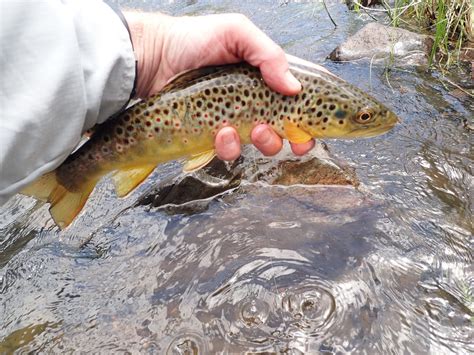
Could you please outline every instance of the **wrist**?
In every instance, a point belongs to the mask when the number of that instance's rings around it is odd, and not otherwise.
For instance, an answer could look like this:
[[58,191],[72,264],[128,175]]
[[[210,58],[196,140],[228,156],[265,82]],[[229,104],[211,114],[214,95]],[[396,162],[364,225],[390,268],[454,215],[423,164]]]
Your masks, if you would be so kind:
[[162,56],[167,30],[171,25],[173,18],[164,14],[156,13],[124,12],[129,28],[135,56],[137,62],[136,83],[136,97],[148,97],[153,91],[153,87],[156,86],[157,81],[160,77],[160,68],[163,56]]

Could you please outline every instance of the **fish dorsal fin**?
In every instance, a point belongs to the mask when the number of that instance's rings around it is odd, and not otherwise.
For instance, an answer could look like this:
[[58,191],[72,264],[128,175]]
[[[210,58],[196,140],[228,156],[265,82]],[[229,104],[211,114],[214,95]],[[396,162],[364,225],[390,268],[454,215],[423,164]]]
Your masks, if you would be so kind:
[[193,155],[186,161],[183,167],[183,171],[186,172],[192,172],[200,169],[207,165],[216,155],[215,151],[216,150],[213,149],[209,150],[199,154]]
[[287,139],[292,143],[305,143],[311,140],[312,136],[300,128],[288,118],[284,120],[284,132],[285,134]]
[[130,192],[143,181],[149,176],[154,169],[156,165],[144,165],[142,166],[119,170],[114,173],[112,177],[115,186],[116,192],[119,197],[122,197],[126,195]]
[[162,94],[187,87],[195,83],[195,81],[205,76],[221,71],[226,66],[214,66],[212,67],[205,67],[197,69],[193,69],[182,72],[174,76],[168,80],[166,84],[163,88],[159,93]]

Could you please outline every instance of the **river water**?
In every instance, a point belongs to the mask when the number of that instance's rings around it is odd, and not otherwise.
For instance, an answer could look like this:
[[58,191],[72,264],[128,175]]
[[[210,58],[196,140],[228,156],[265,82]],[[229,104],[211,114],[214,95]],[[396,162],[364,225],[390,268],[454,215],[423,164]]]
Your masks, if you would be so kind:
[[[100,183],[80,217],[71,227],[61,233],[50,220],[46,206],[26,197],[16,196],[0,209],[0,353],[21,352],[61,352],[207,354],[215,352],[257,354],[282,353],[465,354],[474,353],[473,180],[473,133],[465,127],[474,116],[474,102],[467,96],[452,95],[453,88],[439,72],[408,68],[393,68],[388,74],[383,66],[369,68],[368,63],[331,63],[325,59],[332,49],[371,19],[367,15],[350,12],[339,2],[327,1],[329,10],[338,25],[335,29],[319,1],[118,1],[120,5],[146,10],[161,9],[171,14],[244,13],[290,53],[323,64],[337,75],[362,88],[392,108],[404,122],[384,136],[363,140],[326,142],[333,161],[342,162],[356,173],[359,184],[334,186],[295,184],[287,186],[267,182],[281,161],[293,159],[286,151],[272,159],[262,158],[252,147],[245,150],[244,157],[231,166],[219,163],[214,172],[200,172],[191,178],[183,175],[177,162],[165,163],[127,199],[116,198],[109,180]],[[467,82],[466,71],[455,69],[446,78],[452,81]],[[328,153],[320,147],[306,159]]]

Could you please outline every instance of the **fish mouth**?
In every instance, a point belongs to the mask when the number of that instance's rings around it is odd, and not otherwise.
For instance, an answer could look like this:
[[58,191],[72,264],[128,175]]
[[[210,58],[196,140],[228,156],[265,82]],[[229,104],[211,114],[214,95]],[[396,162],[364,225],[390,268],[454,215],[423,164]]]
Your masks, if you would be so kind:
[[368,138],[376,136],[381,135],[389,131],[397,124],[402,121],[395,115],[391,114],[388,120],[375,126],[359,126],[348,132],[346,135],[347,138]]

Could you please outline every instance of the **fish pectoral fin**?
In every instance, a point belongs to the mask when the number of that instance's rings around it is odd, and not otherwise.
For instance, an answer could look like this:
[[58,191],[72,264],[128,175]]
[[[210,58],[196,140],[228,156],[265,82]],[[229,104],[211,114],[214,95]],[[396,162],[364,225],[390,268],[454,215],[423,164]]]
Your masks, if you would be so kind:
[[150,175],[156,166],[157,165],[144,165],[142,166],[119,170],[112,175],[112,179],[115,185],[116,193],[119,197],[124,197],[135,188]]
[[53,219],[58,226],[62,229],[66,228],[74,219],[82,209],[95,186],[95,181],[92,181],[86,184],[76,191],[72,192],[68,190],[57,181],[55,172],[54,171],[44,175],[21,191],[20,193],[51,203],[51,206],[49,210]]
[[312,136],[300,128],[294,123],[289,119],[285,119],[284,124],[284,132],[288,140],[292,143],[305,143],[311,140]]
[[183,167],[183,171],[186,172],[192,172],[200,169],[207,165],[216,155],[215,149],[211,149],[202,153],[191,156],[185,163]]

